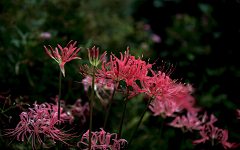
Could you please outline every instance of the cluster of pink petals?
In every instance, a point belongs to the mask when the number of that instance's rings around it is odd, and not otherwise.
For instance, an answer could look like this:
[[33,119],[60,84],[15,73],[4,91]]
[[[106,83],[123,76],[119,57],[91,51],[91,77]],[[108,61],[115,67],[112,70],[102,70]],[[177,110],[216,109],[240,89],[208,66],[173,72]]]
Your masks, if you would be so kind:
[[[108,82],[113,82],[122,80],[126,82],[127,86],[132,86],[133,82],[137,80],[140,80],[142,77],[147,75],[148,71],[152,66],[151,64],[146,64],[146,62],[141,60],[139,57],[139,59],[135,59],[135,57],[130,55],[129,53],[129,49],[126,51],[124,57],[122,53],[120,53],[121,57],[119,60],[115,55],[112,54],[110,57],[110,62],[106,63],[107,62],[103,61],[102,66],[102,70],[98,69],[97,72],[96,77],[97,75],[97,80],[104,79],[108,79]],[[110,69],[108,69],[108,66],[110,66]]]
[[218,142],[222,144],[222,145],[225,149],[230,148],[237,148],[235,147],[239,146],[234,143],[227,142],[228,136],[228,131],[226,130],[220,129],[217,127],[215,127],[211,124],[207,124],[209,125],[203,125],[202,130],[199,132],[202,137],[202,139],[197,140],[193,141],[194,144],[205,143],[205,141],[210,140],[211,138],[212,142],[212,145],[214,145],[214,141],[212,140],[218,140]]
[[[107,150],[109,148],[113,150],[120,150],[122,144],[124,147],[126,141],[125,139],[121,139],[117,140],[117,134],[115,133],[109,134],[111,133],[107,133],[101,128],[100,127],[101,131],[97,132],[92,132],[91,143],[91,150],[99,149],[103,150]],[[79,144],[83,144],[87,146],[89,145],[88,143],[84,142],[84,140],[88,142],[89,142],[89,129],[87,132],[83,134],[81,141],[80,140],[77,144],[79,147]],[[87,150],[88,148],[84,149]],[[112,145],[109,144],[113,143],[112,144]]]
[[[47,54],[53,59],[60,65],[60,68],[64,76],[65,76],[65,72],[64,67],[63,67],[65,63],[70,61],[74,59],[82,59],[79,57],[75,57],[77,53],[81,50],[81,47],[77,49],[77,47],[75,47],[75,46],[77,42],[74,42],[74,44],[70,44],[72,43],[72,39],[67,45],[67,46],[63,48],[58,44],[58,48],[56,46],[55,48],[55,52],[53,49],[49,44],[50,51],[45,47],[47,46],[44,46],[44,48]],[[59,48],[61,51],[61,55],[59,54],[58,49]],[[51,53],[49,52],[51,51]]]
[[[82,106],[82,101],[81,99],[77,99],[77,101],[72,105],[66,105],[64,100],[60,100],[61,105],[60,109],[61,113],[60,117],[62,118],[62,121],[69,122],[70,126],[74,121],[74,120],[76,117],[81,118],[81,122],[82,126],[86,121],[87,120],[86,118],[86,113],[87,115],[90,111],[90,107],[88,102],[86,103]],[[54,97],[56,98],[50,98],[57,104],[58,102],[58,96]],[[63,111],[64,109],[64,113]]]
[[[110,93],[112,93],[114,89],[114,84],[110,82],[107,82],[107,80],[100,79],[96,81],[94,89],[96,91],[104,93],[106,95],[110,96],[106,91],[106,90],[110,90]],[[82,80],[82,84],[84,85],[84,90],[86,93],[91,85],[92,87],[92,77],[89,76],[85,76],[87,77]]]
[[154,99],[150,105],[149,104],[149,109],[154,113],[153,116],[161,116],[162,118],[166,118],[166,116],[169,117],[174,117],[177,116],[173,113],[181,111],[178,106],[175,102],[172,102],[171,104],[167,101],[162,101]]
[[[29,108],[30,112],[23,112],[19,115],[21,120],[17,125],[15,129],[6,129],[6,133],[1,136],[11,136],[15,137],[13,139],[17,137],[18,142],[19,140],[24,141],[25,137],[26,138],[28,142],[29,142],[32,137],[32,145],[33,149],[36,149],[36,146],[35,141],[38,140],[41,145],[45,148],[48,148],[42,139],[46,139],[46,137],[51,139],[55,142],[54,140],[61,141],[68,145],[70,145],[63,140],[69,140],[74,137],[73,136],[72,134],[67,134],[63,131],[62,130],[55,127],[56,124],[60,123],[59,119],[58,121],[58,114],[57,105],[45,103],[39,105],[35,103],[33,108]],[[62,119],[61,117],[61,122],[64,121],[63,117]]]
[[[120,53],[121,56],[119,60],[113,53],[110,57],[110,62],[106,63],[104,60],[102,64],[102,69],[98,69],[96,75],[96,83],[101,80],[103,84],[108,84],[120,81],[120,80],[125,81],[127,87],[131,86],[133,90],[130,90],[128,98],[132,97],[138,94],[143,93],[155,99],[155,101],[161,101],[165,104],[164,100],[171,104],[175,105],[172,107],[177,107],[182,110],[183,109],[190,111],[198,111],[199,109],[193,107],[195,103],[195,99],[190,95],[193,91],[191,86],[189,85],[186,86],[176,80],[171,80],[169,76],[172,72],[171,68],[169,68],[169,72],[165,73],[161,71],[154,72],[152,69],[152,64],[147,63],[139,58],[137,59],[129,54],[129,50],[128,48],[124,55]],[[160,110],[157,114],[157,109],[160,103],[157,102],[156,108],[153,108],[154,104],[150,106],[156,115],[165,110]],[[140,80],[140,85],[135,82]],[[150,73],[153,75],[151,76],[147,75]],[[169,112],[169,116],[173,112]]]
[[[207,117],[206,111],[203,116],[196,117],[198,116],[198,113],[193,111],[188,111],[187,114],[187,116],[184,115],[180,117],[180,116],[175,117],[175,118],[169,125],[174,127],[176,128],[180,128],[185,132],[189,131],[192,132],[192,130],[201,130],[203,126],[204,123],[208,124],[212,124],[217,121],[217,118],[212,114],[209,122],[205,122],[208,120],[208,115]],[[201,121],[200,119],[201,117]]]

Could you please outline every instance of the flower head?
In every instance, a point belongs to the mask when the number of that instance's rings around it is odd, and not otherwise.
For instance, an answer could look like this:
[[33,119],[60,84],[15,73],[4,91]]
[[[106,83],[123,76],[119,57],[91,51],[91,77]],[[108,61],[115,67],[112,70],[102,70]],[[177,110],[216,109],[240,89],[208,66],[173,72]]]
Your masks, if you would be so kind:
[[[79,57],[75,57],[77,53],[81,50],[81,47],[77,49],[77,47],[75,47],[75,46],[77,42],[74,42],[74,44],[70,44],[72,43],[72,39],[67,45],[65,48],[62,48],[58,43],[58,48],[56,46],[55,51],[54,51],[52,47],[49,44],[50,51],[45,47],[47,46],[44,46],[44,48],[47,54],[59,64],[64,77],[65,77],[65,72],[64,65],[65,63],[70,61],[74,59],[82,59]],[[58,49],[59,48],[61,51],[61,55],[59,54]],[[51,53],[49,52],[51,51]]]
[[[92,138],[91,136],[92,143],[91,141],[92,147],[91,145],[91,150],[100,149],[107,150],[107,148],[109,148],[113,150],[120,150],[122,144],[124,147],[124,143],[127,142],[125,139],[121,139],[117,140],[117,134],[115,133],[109,134],[111,133],[107,133],[101,128],[100,127],[101,131],[97,132],[92,132]],[[84,142],[85,138],[89,143],[89,129],[87,132],[83,134],[81,141],[80,140],[77,144],[79,147],[79,144],[83,144],[87,146],[88,146],[88,143]],[[113,143],[111,146],[112,141]]]
[[212,124],[208,124],[203,126],[201,131],[199,132],[202,137],[202,139],[196,140],[193,141],[194,144],[205,143],[205,141],[210,140],[212,140],[212,146],[214,145],[214,141],[217,140],[219,144],[220,142],[224,148],[224,149],[231,148],[235,148],[240,145],[238,144],[227,142],[228,136],[228,132],[227,130],[219,129],[218,127],[214,127]]
[[106,51],[102,54],[100,58],[99,57],[99,49],[98,47],[95,51],[95,46],[91,49],[91,53],[89,49],[87,49],[88,51],[88,55],[90,63],[94,66],[97,67],[98,65],[103,59],[107,53]]
[[33,108],[29,108],[30,112],[22,112],[20,115],[20,121],[17,125],[15,129],[5,129],[6,133],[1,136],[9,136],[14,137],[13,139],[17,138],[18,141],[25,141],[23,140],[27,139],[28,143],[32,137],[32,145],[33,149],[36,149],[36,140],[38,140],[41,145],[45,148],[50,148],[44,143],[43,139],[47,138],[51,138],[55,143],[54,139],[55,140],[61,141],[68,145],[70,145],[63,140],[69,140],[74,137],[73,134],[66,134],[62,129],[58,129],[54,126],[57,124],[61,121],[63,121],[62,117],[59,121],[58,118],[58,110],[53,107],[56,105],[45,103],[39,105],[35,103]]

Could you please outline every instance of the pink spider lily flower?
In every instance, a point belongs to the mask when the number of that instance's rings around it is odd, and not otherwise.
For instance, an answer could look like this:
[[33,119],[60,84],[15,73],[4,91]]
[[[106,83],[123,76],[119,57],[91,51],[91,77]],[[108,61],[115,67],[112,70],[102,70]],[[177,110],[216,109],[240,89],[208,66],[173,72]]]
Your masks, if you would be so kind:
[[161,101],[156,99],[155,98],[149,106],[149,109],[154,113],[153,116],[160,116],[164,118],[169,117],[174,117],[177,116],[173,113],[181,111],[178,106],[175,102],[171,102],[173,103],[171,104],[167,101]]
[[[122,144],[124,147],[126,141],[125,139],[121,139],[117,140],[117,134],[115,133],[109,134],[111,133],[107,133],[101,128],[100,127],[101,131],[99,132],[92,132],[92,135],[91,140],[92,140],[91,144],[92,144],[91,148],[92,150],[99,149],[107,150],[107,148],[109,148],[113,150],[120,150]],[[88,146],[88,143],[82,141],[85,139],[89,142],[89,129],[87,132],[83,134],[81,141],[80,140],[77,144],[79,147],[79,144],[83,144],[87,146]],[[112,140],[113,144],[111,146],[110,144]],[[87,150],[89,148],[87,148],[83,150]],[[113,135],[113,140],[112,138]]]
[[202,137],[202,139],[196,140],[193,141],[194,144],[205,143],[205,141],[210,140],[210,138],[212,142],[212,146],[214,145],[214,141],[217,140],[219,144],[220,142],[224,148],[224,149],[231,148],[235,148],[240,145],[238,144],[227,142],[228,136],[228,131],[226,130],[220,129],[217,127],[215,127],[211,124],[208,125],[203,125],[202,130],[199,132]]
[[186,132],[188,131],[192,132],[192,130],[201,130],[202,128],[202,124],[206,122],[204,122],[199,120],[199,117],[197,117],[198,113],[196,112],[190,111],[192,112],[187,112],[187,116],[183,115],[182,117],[178,116],[170,123],[169,124],[169,125],[177,128],[180,128],[184,131],[182,132]]
[[[58,43],[58,48],[56,46],[55,51],[54,51],[52,47],[49,44],[50,51],[45,47],[47,46],[44,46],[44,48],[47,54],[59,64],[64,77],[65,77],[65,72],[64,65],[65,63],[70,61],[74,59],[82,59],[79,57],[75,57],[77,54],[81,49],[81,47],[77,49],[77,47],[75,47],[75,46],[77,42],[73,43],[75,44],[70,44],[72,43],[72,39],[67,45],[65,48],[62,48]],[[58,49],[59,48],[61,51],[61,55],[59,54]],[[49,52],[51,51],[51,53]]]
[[186,85],[186,86],[183,84],[177,84],[176,87],[176,95],[172,96],[171,99],[173,101],[178,105],[180,109],[186,109],[188,111],[199,111],[202,109],[199,107],[194,107],[194,105],[196,102],[195,98],[194,97],[190,95],[193,91],[194,93],[192,86],[190,85]]
[[63,131],[60,129],[58,129],[54,126],[63,119],[59,120],[57,118],[58,115],[57,110],[53,109],[54,105],[46,103],[39,105],[35,102],[34,107],[35,108],[29,108],[30,112],[26,113],[27,112],[22,112],[20,115],[20,120],[21,120],[18,124],[15,129],[7,129],[5,134],[1,135],[4,136],[9,136],[14,137],[12,141],[9,144],[17,137],[17,141],[22,141],[26,138],[28,142],[32,139],[32,145],[33,149],[36,149],[36,140],[38,140],[41,145],[45,148],[48,148],[42,139],[43,138],[44,139],[47,137],[53,139],[53,141],[56,140],[61,141],[67,144],[64,140],[70,140],[73,136],[74,138],[73,134],[67,134]]

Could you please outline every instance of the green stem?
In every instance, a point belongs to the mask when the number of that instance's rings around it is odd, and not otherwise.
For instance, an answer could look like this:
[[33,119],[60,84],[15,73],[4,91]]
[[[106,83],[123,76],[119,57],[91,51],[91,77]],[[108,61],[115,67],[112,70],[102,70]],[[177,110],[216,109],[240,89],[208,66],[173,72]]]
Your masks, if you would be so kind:
[[[61,92],[61,85],[62,73],[60,69],[59,80],[59,90],[58,103],[58,121],[59,119],[58,125],[59,130],[60,128],[60,106]],[[60,150],[60,140],[58,143],[58,150]]]
[[115,94],[116,89],[115,86],[111,97],[111,98],[110,102],[107,113],[106,115],[104,124],[103,128],[104,132],[106,127],[108,116],[109,118],[109,113],[111,108],[113,99]]
[[94,94],[94,90],[95,76],[95,68],[93,68],[93,71],[92,84],[91,98],[90,107],[91,107],[90,110],[90,120],[89,135],[89,150],[91,150],[91,136],[92,132],[91,134],[92,130],[92,118],[93,106]]
[[13,107],[14,107],[16,103],[12,103],[14,104],[5,110],[1,110],[3,111],[0,113],[5,113],[6,112]]
[[119,141],[121,134],[122,128],[124,117],[127,104],[128,98],[130,87],[129,85],[127,88],[127,91],[126,98],[125,102],[122,116],[120,125],[119,132],[117,138]]
[[143,112],[137,125],[133,133],[129,142],[126,150],[128,150],[129,147],[134,136],[134,135],[138,128],[142,120],[144,115],[145,115],[145,113],[149,106],[152,100],[152,98],[150,98],[148,103]]

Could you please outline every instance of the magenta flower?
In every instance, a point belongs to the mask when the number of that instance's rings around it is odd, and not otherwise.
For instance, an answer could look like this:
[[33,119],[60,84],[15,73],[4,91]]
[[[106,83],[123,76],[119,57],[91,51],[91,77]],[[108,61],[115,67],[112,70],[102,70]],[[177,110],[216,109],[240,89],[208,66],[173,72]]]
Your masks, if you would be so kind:
[[[126,141],[125,139],[121,139],[117,140],[117,134],[115,133],[109,134],[111,133],[107,133],[101,128],[100,127],[101,131],[99,132],[92,132],[92,138],[91,136],[92,143],[91,141],[92,147],[91,145],[91,150],[99,149],[103,150],[107,150],[107,148],[109,148],[113,150],[120,150],[122,144],[124,147]],[[87,132],[83,134],[81,141],[80,140],[77,144],[80,148],[79,144],[83,144],[87,146],[89,145],[88,143],[84,142],[84,140],[88,140],[86,141],[89,142],[89,129]],[[89,148],[87,148],[83,150],[87,150]],[[110,143],[113,143],[111,146]]]
[[[74,59],[82,59],[79,57],[75,57],[77,53],[81,50],[81,47],[77,49],[77,47],[73,47],[75,46],[77,42],[74,42],[73,46],[72,44],[71,45],[72,41],[72,39],[67,45],[65,48],[62,48],[58,43],[58,48],[56,46],[55,50],[55,52],[49,44],[50,51],[46,48],[46,46],[44,46],[44,48],[47,54],[53,59],[60,65],[60,68],[65,78],[65,72],[64,65],[65,63],[70,61]],[[61,55],[59,54],[58,49],[59,48],[61,51]],[[51,51],[52,54],[50,54],[50,52]]]

